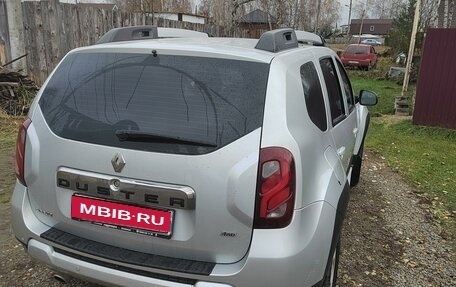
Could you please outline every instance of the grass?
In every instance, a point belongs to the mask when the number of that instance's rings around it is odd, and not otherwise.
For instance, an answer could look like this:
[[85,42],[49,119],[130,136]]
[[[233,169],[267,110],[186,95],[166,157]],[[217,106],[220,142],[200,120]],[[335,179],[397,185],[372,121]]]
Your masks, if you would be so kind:
[[406,119],[394,117],[382,117],[372,119],[368,136],[366,139],[366,147],[380,154],[386,158],[389,166],[400,173],[410,182],[418,187],[419,191],[426,192],[436,201],[444,202],[450,212],[444,216],[448,217],[454,211],[456,214],[456,131],[438,128],[417,126],[413,125],[410,119]]
[[[355,94],[358,95],[360,90],[369,90],[377,93],[379,100],[378,104],[376,106],[369,108],[372,115],[376,116],[390,114],[394,114],[395,109],[394,105],[395,97],[401,96],[402,88],[402,83],[400,83],[396,80],[387,80],[386,75],[393,63],[392,63],[390,58],[384,58],[380,57],[376,68],[369,71],[353,70],[349,70],[349,74]],[[412,83],[409,87],[408,92],[405,94],[408,95],[410,107],[412,96],[415,90],[415,84]]]
[[0,110],[0,203],[5,203],[9,201],[14,185],[15,180],[14,167],[14,150],[18,127],[21,123],[23,119],[22,117],[15,117],[9,116],[5,114]]
[[[395,81],[385,79],[385,75],[392,63],[389,58],[380,58],[377,68],[370,71],[349,70],[349,74],[356,94],[363,89],[374,91],[378,94],[379,100],[377,105],[368,109],[373,116],[366,141],[366,147],[384,157],[390,167],[400,173],[404,179],[416,187],[416,191],[429,200],[433,207],[432,211],[438,220],[448,223],[451,228],[456,228],[456,130],[451,130],[439,128],[417,126],[413,125],[410,117],[393,117],[395,97],[401,94],[402,86]],[[406,94],[409,99],[410,107],[412,97],[416,87],[413,83]]]
[[[391,66],[395,66],[391,57],[385,57],[379,56],[376,67],[369,71],[364,71],[353,69],[348,70],[349,75],[354,89],[355,95],[359,95],[359,90],[369,90],[377,93],[379,100],[378,104],[374,107],[369,108],[372,115],[377,116],[381,115],[394,114],[395,110],[394,103],[396,97],[401,96],[402,88],[402,80],[387,80],[387,74]],[[415,84],[411,82],[407,94],[409,101],[409,106],[412,106],[411,100],[415,89]],[[347,44],[331,44],[329,47],[336,51],[342,51],[346,48]],[[375,47],[377,54],[386,54],[389,48],[385,46]]]

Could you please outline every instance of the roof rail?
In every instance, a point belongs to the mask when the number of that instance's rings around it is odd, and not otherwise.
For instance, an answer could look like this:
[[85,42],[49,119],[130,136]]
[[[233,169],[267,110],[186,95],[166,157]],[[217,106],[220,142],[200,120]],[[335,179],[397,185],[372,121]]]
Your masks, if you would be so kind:
[[165,38],[208,37],[207,33],[200,32],[189,30],[173,28],[165,28],[153,26],[132,26],[126,27],[116,28],[112,29],[103,35],[95,44],[100,44],[113,42],[137,40],[152,39]]
[[289,49],[296,48],[299,46],[297,38],[294,30],[290,28],[279,29],[273,30],[263,33],[258,41],[257,45],[254,47],[257,49],[263,50],[271,52],[278,52]]
[[325,42],[323,38],[320,36],[316,34],[310,32],[298,30],[295,31],[295,33],[299,43],[304,44],[311,44],[315,46],[325,46]]
[[153,26],[133,26],[129,27],[125,27],[117,28],[112,29],[103,35],[96,43],[97,44],[108,43],[113,42],[126,41],[146,39],[154,39],[158,38],[158,32],[157,27]]

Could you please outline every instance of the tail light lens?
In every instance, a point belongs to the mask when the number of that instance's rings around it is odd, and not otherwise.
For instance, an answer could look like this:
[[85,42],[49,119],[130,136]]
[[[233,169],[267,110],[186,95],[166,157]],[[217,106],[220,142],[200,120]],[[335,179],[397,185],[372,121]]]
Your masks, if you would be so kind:
[[260,155],[260,162],[258,174],[257,190],[256,211],[254,225],[255,228],[261,228],[265,229],[280,228],[287,226],[291,221],[293,213],[295,197],[295,171],[294,160],[291,152],[284,148],[277,147],[261,148]]
[[27,131],[28,128],[31,123],[31,120],[27,118],[22,124],[19,129],[16,144],[15,168],[16,175],[18,180],[25,186],[26,186],[25,179],[24,167],[25,155],[25,150]]

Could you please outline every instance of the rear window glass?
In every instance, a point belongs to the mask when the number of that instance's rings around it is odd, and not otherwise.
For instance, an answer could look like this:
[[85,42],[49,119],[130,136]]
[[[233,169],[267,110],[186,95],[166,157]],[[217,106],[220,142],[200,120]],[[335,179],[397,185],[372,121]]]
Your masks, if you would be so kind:
[[348,46],[345,51],[345,53],[350,54],[367,54],[368,52],[368,47],[364,46],[363,46],[351,45],[353,46]]
[[68,139],[123,148],[179,154],[203,154],[222,147],[262,126],[263,114],[269,65],[264,63],[200,57],[139,54],[113,53],[80,53],[70,55],[65,59],[47,85],[40,100],[40,107],[51,130],[57,135]]

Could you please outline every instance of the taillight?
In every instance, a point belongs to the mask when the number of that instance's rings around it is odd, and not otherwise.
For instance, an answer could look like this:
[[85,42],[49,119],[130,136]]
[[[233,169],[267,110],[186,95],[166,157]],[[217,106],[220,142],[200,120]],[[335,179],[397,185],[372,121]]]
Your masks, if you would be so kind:
[[260,154],[260,163],[258,173],[257,189],[256,210],[254,224],[254,228],[281,228],[287,226],[291,221],[293,213],[295,197],[295,171],[294,160],[291,152],[284,148],[278,147],[270,147],[261,149]]
[[15,170],[17,178],[24,186],[26,186],[25,179],[24,169],[25,153],[25,146],[26,142],[27,130],[30,124],[31,124],[31,121],[28,117],[22,124],[19,129],[16,144]]

